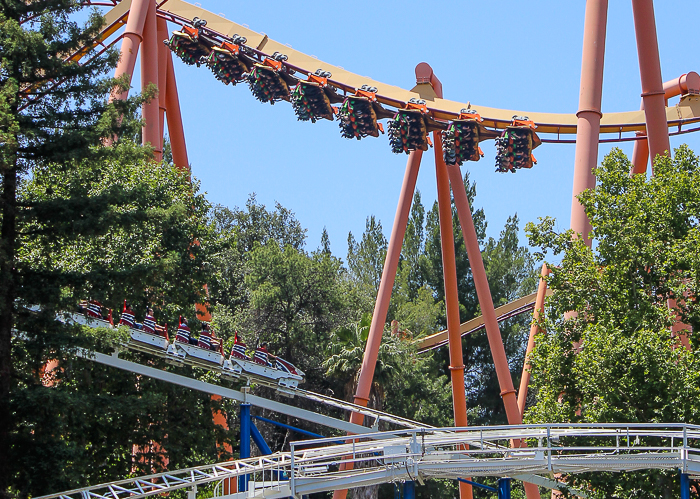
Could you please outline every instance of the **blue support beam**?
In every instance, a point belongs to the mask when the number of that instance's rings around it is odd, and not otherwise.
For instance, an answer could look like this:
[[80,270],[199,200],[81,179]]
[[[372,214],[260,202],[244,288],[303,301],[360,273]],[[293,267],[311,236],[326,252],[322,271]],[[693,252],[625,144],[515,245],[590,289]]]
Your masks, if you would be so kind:
[[252,422],[250,428],[251,435],[253,440],[261,452],[262,455],[268,455],[273,453],[270,448],[267,444],[257,428]]
[[690,499],[690,479],[689,475],[685,473],[681,473],[680,480],[681,490],[680,499]]
[[[250,416],[250,404],[242,403],[244,404],[240,404],[240,459],[244,459],[250,457],[251,451],[251,447],[250,443],[251,439],[251,428],[252,424]],[[242,475],[239,479],[238,489],[240,493],[248,490],[248,475]]]
[[413,481],[406,481],[404,484],[403,488],[404,490],[403,499],[415,499],[415,482]]
[[457,478],[458,482],[461,482],[469,484],[476,487],[481,488],[494,493],[498,493],[498,489],[489,486],[476,482],[466,479],[461,478]]
[[511,499],[511,478],[500,478],[498,481],[498,499]]

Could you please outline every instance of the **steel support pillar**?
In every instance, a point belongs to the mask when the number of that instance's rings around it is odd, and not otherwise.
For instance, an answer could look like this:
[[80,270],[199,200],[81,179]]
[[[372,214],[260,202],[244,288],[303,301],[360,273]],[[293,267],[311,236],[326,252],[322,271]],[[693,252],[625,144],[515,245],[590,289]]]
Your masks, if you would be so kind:
[[[433,135],[436,163],[437,192],[443,273],[447,322],[451,381],[455,426],[467,427],[467,416],[466,399],[464,383],[464,367],[460,326],[459,306],[452,212],[448,174],[442,155],[442,148],[441,135],[436,131]],[[460,494],[460,499],[470,499],[472,495],[472,486],[464,482],[459,482]]]
[[[689,72],[675,79],[663,83],[664,97],[666,99],[665,106],[668,99],[679,95],[700,93],[700,75],[695,72]],[[637,132],[637,135],[644,138],[635,141],[632,158],[633,167],[630,174],[646,173],[649,155],[649,147],[645,132]],[[645,111],[644,101],[642,99],[640,109]]]
[[[143,31],[149,5],[154,0],[132,0],[120,51],[120,59],[115,70],[115,77],[120,77],[128,73],[130,82],[134,70],[139,48],[143,38]],[[125,100],[128,96],[129,91],[111,95],[110,99]]]
[[[461,227],[474,280],[477,295],[483,316],[491,353],[493,358],[508,422],[513,425],[522,424],[522,417],[518,407],[516,395],[494,307],[469,204],[458,165],[452,165],[447,168]],[[540,499],[539,490],[536,485],[524,482],[525,489],[528,499]],[[523,440],[514,440],[512,444],[516,447],[525,447],[527,443]]]
[[406,481],[403,486],[403,499],[415,499],[415,482],[413,481]]
[[[460,325],[458,289],[454,240],[453,221],[450,191],[450,183],[447,168],[443,157],[442,134],[438,131],[434,131],[433,136],[436,173],[437,194],[443,271],[450,365],[451,380],[455,426],[467,426],[467,416],[466,397],[464,385],[464,364]],[[459,481],[460,499],[471,499],[473,495],[471,484]],[[442,85],[431,70],[431,78],[430,82],[438,98],[443,98]]]
[[524,364],[517,398],[518,410],[523,417],[527,396],[530,377],[530,363],[528,358],[534,347],[535,340],[535,336],[542,331],[539,326],[538,323],[543,312],[544,301],[546,296],[547,284],[544,278],[549,274],[549,270],[546,264],[543,264],[539,281],[538,289],[533,312],[533,317],[529,335]]
[[498,490],[498,499],[511,499],[511,478],[499,478],[497,488]]
[[582,235],[587,244],[591,245],[588,236],[591,227],[583,207],[575,197],[585,190],[595,187],[595,176],[592,170],[597,166],[600,123],[602,117],[601,106],[604,59],[608,3],[608,0],[587,0],[585,16],[579,107],[577,114],[577,131],[571,213],[571,229]]
[[[143,92],[150,83],[158,87],[158,68],[159,50],[157,42],[157,25],[155,0],[149,0],[147,14],[144,26],[141,57],[141,86]],[[142,131],[142,144],[151,144],[156,161],[160,161],[162,157],[162,143],[160,130],[159,103],[158,95],[142,105],[142,117],[145,122]]]
[[637,48],[639,61],[643,103],[645,115],[648,146],[652,161],[658,155],[670,155],[670,148],[665,103],[665,95],[661,73],[653,4],[653,0],[632,0]]
[[172,58],[172,53],[168,49],[167,56],[166,97],[166,112],[168,129],[174,164],[181,169],[185,169],[189,170],[189,165],[178,95],[173,63]]
[[[251,424],[250,411],[251,405],[243,402],[240,406],[240,448],[239,455],[240,459],[244,459],[250,457],[251,451]],[[243,475],[239,477],[238,490],[240,492],[248,491],[248,475]]]
[[166,96],[167,90],[167,80],[168,58],[170,51],[168,47],[162,41],[168,39],[167,21],[163,18],[157,17],[157,36],[156,41],[158,49],[158,95],[159,117],[159,133],[160,131],[159,143],[163,144],[165,129]]
[[683,499],[690,499],[690,479],[689,474],[681,473],[680,478],[680,485],[681,489],[680,498]]
[[[366,406],[369,400],[370,392],[378,354],[397,270],[402,245],[406,229],[422,155],[422,151],[415,151],[410,153],[407,164],[402,187],[384,265],[369,333],[359,377],[357,390],[354,396],[354,404]],[[356,424],[362,424],[364,416],[358,413],[352,413],[350,421]]]
[[[359,405],[366,406],[368,402],[379,349],[383,333],[399,260],[402,245],[406,229],[422,155],[422,151],[413,151],[409,155],[396,213],[388,247],[377,297],[359,376],[357,390],[354,396],[354,403]],[[364,415],[357,413],[351,413],[350,423],[361,425],[364,420]],[[335,490],[332,499],[345,499],[348,490]],[[341,469],[351,469],[349,465]]]

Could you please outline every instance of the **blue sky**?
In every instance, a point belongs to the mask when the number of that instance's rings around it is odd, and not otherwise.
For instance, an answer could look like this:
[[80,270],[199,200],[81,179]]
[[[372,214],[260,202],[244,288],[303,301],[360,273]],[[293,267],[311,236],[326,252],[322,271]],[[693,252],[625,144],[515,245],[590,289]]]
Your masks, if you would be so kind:
[[[493,107],[527,111],[573,113],[577,112],[585,4],[583,0],[554,1],[436,2],[434,11],[424,2],[394,1],[342,4],[319,1],[232,2],[221,0],[200,0],[201,6],[330,63],[389,84],[410,88],[415,84],[414,68],[420,61],[429,63],[443,84],[445,98]],[[258,201],[272,208],[276,200],[293,211],[308,232],[307,249],[317,248],[324,225],[329,232],[333,254],[345,259],[348,230],[357,237],[363,232],[366,216],[373,214],[381,220],[387,239],[391,230],[407,156],[392,154],[386,136],[349,141],[340,136],[337,122],[298,122],[289,103],[263,104],[257,101],[244,83],[232,88],[217,81],[207,68],[188,67],[175,57],[175,67],[190,162],[210,201],[231,207],[244,205],[249,194],[255,191]],[[539,162],[532,170],[509,174],[494,173],[494,142],[481,143],[486,156],[480,162],[464,164],[477,184],[476,207],[484,207],[488,222],[487,236],[497,237],[508,216],[517,212],[522,225],[543,216],[556,216],[560,230],[569,227],[574,145],[544,144],[534,152]],[[640,84],[631,1],[612,0],[609,7],[605,61],[603,113],[639,109]],[[691,49],[696,42],[682,34],[683,16],[689,14],[687,1],[657,0],[655,7],[663,80],[668,80],[690,71],[700,72],[700,52]],[[433,149],[425,153],[418,182],[425,206],[431,206],[436,197]],[[686,143],[700,152],[700,135],[688,134],[670,139],[673,147]],[[600,145],[600,160],[614,145]],[[630,156],[631,142],[619,145]],[[138,91],[139,76],[135,75],[134,84]]]

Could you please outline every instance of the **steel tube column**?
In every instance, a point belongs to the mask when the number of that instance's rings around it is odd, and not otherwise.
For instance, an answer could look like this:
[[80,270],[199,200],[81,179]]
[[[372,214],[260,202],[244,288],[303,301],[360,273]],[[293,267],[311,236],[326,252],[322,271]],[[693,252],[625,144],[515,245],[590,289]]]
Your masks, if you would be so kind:
[[[125,74],[129,74],[129,82],[132,77],[140,44],[143,38],[143,31],[149,4],[153,0],[132,0],[127,21],[125,32],[123,36],[122,43],[120,50],[120,59],[115,71],[115,77],[119,77]],[[125,100],[128,96],[129,91],[127,90],[121,93],[112,95],[111,99]]]
[[[490,291],[468,200],[459,168],[456,164],[447,167],[456,206],[471,267],[478,299],[483,314],[485,327],[495,367],[507,418],[509,424],[522,424],[522,417],[518,407],[516,395]],[[524,482],[525,489],[528,499],[540,499],[539,490],[536,485]],[[526,445],[525,440],[514,441],[514,445],[521,447]]]
[[[450,368],[455,426],[467,426],[467,419],[466,398],[464,384],[464,367],[461,338],[456,261],[454,242],[453,221],[450,194],[450,184],[446,165],[443,159],[442,140],[440,132],[435,130],[433,137],[435,155],[437,191],[442,259],[449,348]],[[460,499],[467,499],[472,497],[472,487],[467,483],[459,481]]]
[[[251,405],[243,402],[240,406],[240,443],[239,458],[244,459],[250,457],[251,449],[250,443],[251,441],[251,423],[250,413]],[[248,490],[248,475],[239,476],[238,491],[243,492]]]
[[168,38],[167,21],[163,18],[157,16],[157,37],[156,41],[158,49],[158,89],[159,119],[159,125],[160,139],[159,143],[163,144],[164,132],[166,105],[167,83],[168,57],[171,50],[162,42]]
[[[668,99],[679,95],[688,94],[696,94],[700,93],[700,75],[695,72],[689,72],[676,79],[668,81],[663,84],[664,96],[666,106]],[[637,132],[637,135],[645,138],[635,141],[632,158],[633,167],[630,174],[646,173],[649,154],[649,147],[645,132]],[[643,99],[640,106],[640,110],[645,110],[644,101]]]
[[[366,406],[368,402],[379,349],[383,333],[399,260],[402,245],[406,229],[422,155],[422,151],[413,151],[409,155],[398,205],[390,238],[377,297],[359,376],[357,390],[354,396],[355,404]],[[349,422],[361,425],[364,420],[364,415],[353,412]],[[332,499],[345,499],[348,490],[335,490]]]
[[[150,83],[158,86],[158,66],[159,52],[157,42],[157,24],[155,0],[149,0],[148,9],[143,31],[143,37],[141,57],[141,79],[142,93]],[[160,130],[159,103],[158,97],[154,96],[149,102],[145,102],[142,107],[142,116],[145,122],[142,131],[142,144],[150,144],[154,151],[154,156],[157,161],[162,160],[162,143]]]
[[[443,155],[442,133],[434,130],[433,136],[436,171],[437,195],[438,203],[442,259],[448,336],[448,343],[453,401],[453,413],[456,426],[467,426],[467,418],[466,397],[464,385],[464,365],[460,324],[458,289],[452,213],[449,176]],[[438,98],[443,98],[442,84],[427,63],[421,63],[416,69],[417,78],[430,70],[430,83]],[[460,499],[469,499],[473,497],[473,493],[471,483],[459,481]]]
[[545,277],[549,274],[549,270],[546,264],[543,264],[539,281],[537,294],[533,313],[533,317],[529,335],[522,375],[517,398],[518,409],[522,418],[526,402],[530,376],[529,367],[530,369],[530,363],[528,358],[534,347],[535,337],[541,330],[538,323],[543,312],[543,308],[547,287]]
[[[379,349],[383,333],[403,241],[406,229],[422,155],[422,151],[415,151],[410,153],[408,161],[386,256],[374,311],[359,377],[357,390],[354,396],[354,402],[359,405],[366,406],[368,402]],[[362,424],[364,416],[358,413],[352,413],[350,421],[356,424]]]
[[591,227],[583,207],[576,198],[578,194],[587,189],[595,187],[595,176],[592,170],[597,166],[600,123],[602,117],[601,106],[604,59],[608,3],[608,0],[587,0],[585,18],[581,78],[576,143],[571,213],[571,228],[577,233],[582,234],[585,241],[590,245],[588,235]]
[[168,129],[173,158],[173,163],[179,168],[189,170],[189,165],[180,108],[174,69],[171,52],[168,49],[167,54],[166,100],[166,112]]
[[637,48],[639,61],[642,93],[645,114],[648,145],[652,160],[658,155],[670,155],[670,148],[665,105],[665,100],[659,56],[653,4],[653,0],[632,0]]

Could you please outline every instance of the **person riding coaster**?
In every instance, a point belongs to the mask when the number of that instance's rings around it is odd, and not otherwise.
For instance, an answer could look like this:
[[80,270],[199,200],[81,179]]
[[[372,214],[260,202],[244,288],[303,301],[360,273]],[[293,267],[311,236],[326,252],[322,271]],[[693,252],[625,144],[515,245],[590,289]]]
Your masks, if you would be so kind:
[[176,336],[175,341],[183,343],[190,344],[191,338],[191,332],[185,317],[179,316],[179,324]]
[[129,327],[130,336],[134,343],[130,342],[130,346],[138,350],[145,350],[151,353],[154,349],[167,351],[170,341],[167,330],[167,324],[163,326],[156,323],[154,316],[153,308],[148,307],[143,324],[135,323],[134,312],[129,303],[125,300],[123,310],[119,324]]

